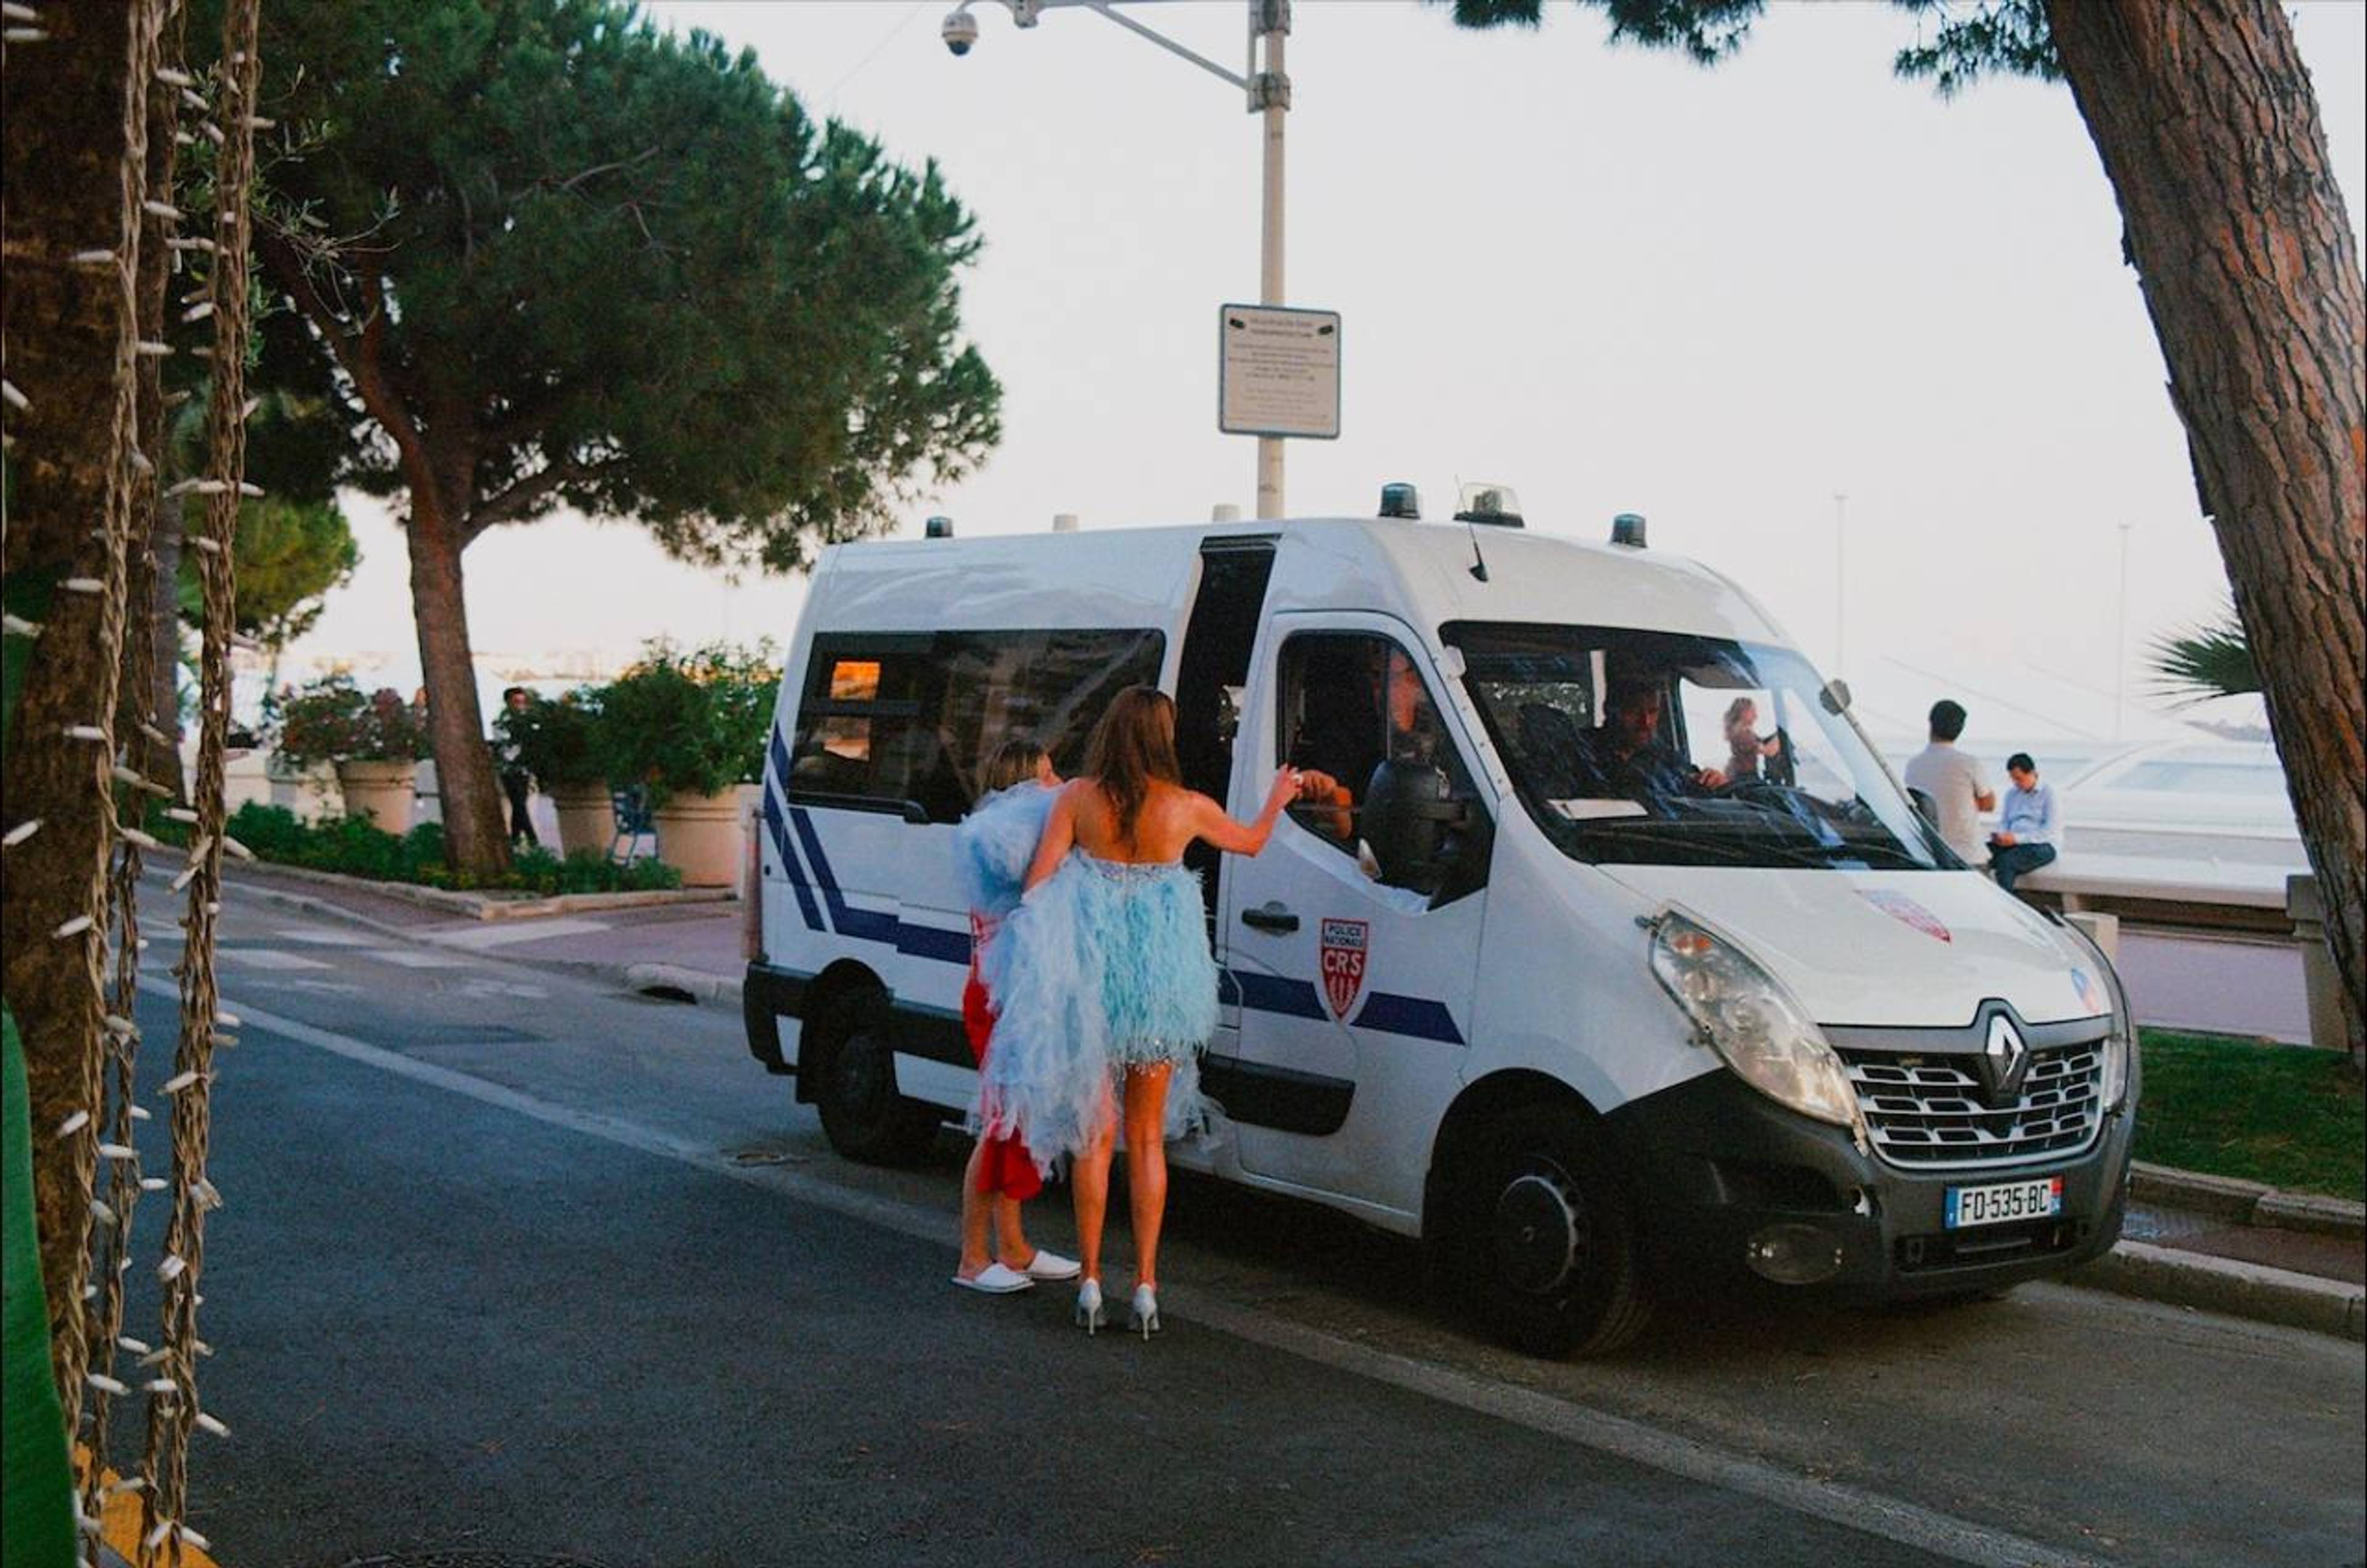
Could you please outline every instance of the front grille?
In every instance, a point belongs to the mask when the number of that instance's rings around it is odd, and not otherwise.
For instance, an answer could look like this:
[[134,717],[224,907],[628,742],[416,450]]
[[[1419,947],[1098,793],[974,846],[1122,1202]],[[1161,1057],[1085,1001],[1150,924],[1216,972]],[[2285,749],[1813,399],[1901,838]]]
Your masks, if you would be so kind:
[[2034,1051],[2018,1100],[1994,1108],[1986,1102],[1975,1056],[1843,1049],[1840,1053],[1876,1150],[1884,1159],[1899,1166],[1930,1170],[1999,1166],[2083,1151],[2099,1134],[2104,1042],[2092,1042]]
[[1901,1273],[1918,1273],[1989,1266],[2067,1251],[2087,1239],[2090,1229],[2088,1222],[2052,1218],[1960,1232],[1898,1237],[1894,1251]]

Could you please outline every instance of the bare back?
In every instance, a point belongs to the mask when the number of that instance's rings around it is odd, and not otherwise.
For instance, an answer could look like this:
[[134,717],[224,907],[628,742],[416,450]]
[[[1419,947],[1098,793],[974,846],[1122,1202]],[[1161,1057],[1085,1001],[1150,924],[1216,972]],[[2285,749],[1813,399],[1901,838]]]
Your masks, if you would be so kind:
[[1154,779],[1136,820],[1131,843],[1122,838],[1116,808],[1095,781],[1082,778],[1072,784],[1075,845],[1101,860],[1131,863],[1169,863],[1180,862],[1184,850],[1202,832],[1207,811],[1217,809],[1206,795]]

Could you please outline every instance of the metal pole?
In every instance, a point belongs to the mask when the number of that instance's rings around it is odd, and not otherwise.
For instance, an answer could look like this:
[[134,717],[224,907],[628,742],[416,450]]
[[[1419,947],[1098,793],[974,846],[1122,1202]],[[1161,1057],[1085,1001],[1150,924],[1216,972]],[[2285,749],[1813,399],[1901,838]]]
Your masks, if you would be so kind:
[[2115,674],[2112,738],[2116,740],[2123,739],[2124,714],[2126,673],[2125,641],[2128,571],[2128,554],[2131,523],[2124,521],[2119,524],[2119,562],[2114,651],[2115,655]]
[[[1285,68],[1285,51],[1289,24],[1288,0],[1249,0],[1251,28],[1263,34],[1264,71],[1253,78],[1252,91],[1263,111],[1263,198],[1260,273],[1260,301],[1266,306],[1285,304],[1285,119],[1289,105],[1289,85]],[[1281,518],[1285,505],[1285,456],[1282,437],[1258,437],[1256,481],[1257,516],[1262,519]]]
[[1845,659],[1845,515],[1846,493],[1834,492],[1836,526],[1835,547],[1835,645],[1833,671],[1836,675],[1842,674]]

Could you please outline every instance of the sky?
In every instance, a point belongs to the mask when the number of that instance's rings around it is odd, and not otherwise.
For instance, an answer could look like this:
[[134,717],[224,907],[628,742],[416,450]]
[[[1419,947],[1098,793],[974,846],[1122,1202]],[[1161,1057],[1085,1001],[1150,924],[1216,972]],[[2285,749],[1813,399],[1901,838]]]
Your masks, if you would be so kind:
[[[1607,45],[1598,15],[1551,0],[1539,31],[1461,32],[1443,9],[1388,0],[1298,0],[1288,51],[1287,303],[1342,313],[1342,435],[1288,444],[1288,513],[1370,514],[1385,480],[1415,482],[1429,517],[1451,513],[1458,479],[1512,485],[1533,530],[1600,539],[1615,512],[1645,513],[1653,547],[1699,558],[1742,581],[1822,667],[1851,679],[1877,720],[1916,712],[1942,688],[1988,701],[2018,733],[2142,730],[2146,641],[2215,615],[2225,588],[2108,184],[2066,88],[2000,78],[1946,101],[1890,70],[1917,21],[1888,5],[1773,5],[1738,57],[1706,72],[1671,54]],[[1239,92],[1085,10],[1054,10],[1021,32],[997,0],[977,3],[978,47],[956,60],[937,38],[947,0],[651,5],[659,24],[743,44],[812,111],[861,127],[902,163],[936,159],[986,242],[962,285],[965,324],[1004,387],[1003,441],[975,475],[905,507],[902,535],[942,512],[966,535],[1042,530],[1061,512],[1093,528],[1205,520],[1220,502],[1254,515],[1254,441],[1216,430],[1217,308],[1258,297],[1260,136]],[[787,639],[804,595],[801,579],[727,580],[668,561],[637,527],[567,517],[488,533],[466,557],[472,641],[495,677],[611,670],[648,637]],[[348,496],[364,561],[287,667],[352,660],[401,685],[417,671],[401,537],[383,503]],[[2291,8],[2355,233],[2367,198],[2367,5],[2307,0]],[[1243,5],[1132,2],[1126,11],[1238,71],[1244,61]]]

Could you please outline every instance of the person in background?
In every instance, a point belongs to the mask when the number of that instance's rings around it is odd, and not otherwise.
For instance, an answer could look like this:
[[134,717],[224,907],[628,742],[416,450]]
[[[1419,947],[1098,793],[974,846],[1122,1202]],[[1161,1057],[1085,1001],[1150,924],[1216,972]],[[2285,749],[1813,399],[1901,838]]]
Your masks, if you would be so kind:
[[[1014,737],[989,752],[980,778],[981,795],[955,830],[955,855],[970,916],[973,952],[961,1010],[966,1033],[982,1071],[991,1043],[996,1013],[984,973],[1001,922],[1019,903],[1023,882],[1060,781],[1041,744]],[[1025,1143],[1008,1133],[997,1135],[981,1131],[964,1173],[957,1286],[987,1293],[1008,1293],[1028,1289],[1036,1281],[1075,1279],[1080,1263],[1029,1245],[1021,1224],[1020,1204],[1041,1190],[1042,1178]],[[995,1245],[990,1253],[990,1208]]]
[[1724,729],[1730,754],[1726,773],[1729,783],[1739,783],[1760,777],[1761,758],[1774,758],[1781,745],[1777,736],[1760,737],[1756,729],[1758,717],[1755,699],[1745,695],[1733,700],[1725,716]]
[[1999,886],[2012,893],[2017,878],[2055,862],[2060,850],[2062,824],[2053,788],[2041,783],[2033,759],[2027,752],[2016,752],[2005,763],[2011,784],[2003,800],[1999,829],[1989,838],[1990,868]]
[[1909,788],[1920,791],[1931,799],[1935,825],[1945,843],[1969,865],[1978,867],[1988,859],[1978,824],[1978,814],[1996,808],[1996,798],[1976,760],[1955,746],[1968,718],[1965,707],[1952,700],[1942,699],[1932,705],[1929,716],[1929,745],[1907,763],[1903,779]]
[[528,846],[540,843],[529,814],[531,774],[523,762],[520,745],[510,726],[528,712],[534,701],[533,694],[524,687],[513,685],[504,689],[504,712],[496,725],[495,752],[501,782],[510,808],[508,837],[514,844],[522,839]]

